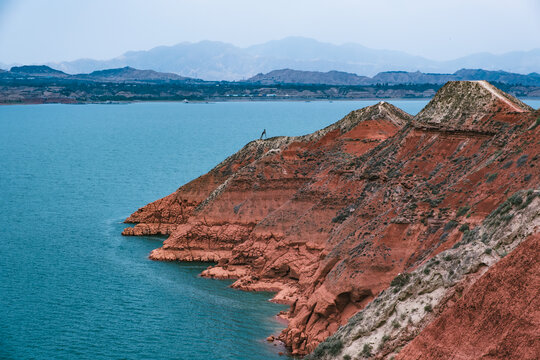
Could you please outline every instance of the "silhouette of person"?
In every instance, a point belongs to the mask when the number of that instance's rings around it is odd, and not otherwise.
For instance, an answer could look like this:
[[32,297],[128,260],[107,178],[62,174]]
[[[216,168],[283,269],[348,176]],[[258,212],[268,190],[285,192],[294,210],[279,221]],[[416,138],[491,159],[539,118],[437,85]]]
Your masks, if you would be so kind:
[[260,137],[260,139],[263,139],[263,135],[266,139],[267,138],[266,131],[266,129],[264,129]]

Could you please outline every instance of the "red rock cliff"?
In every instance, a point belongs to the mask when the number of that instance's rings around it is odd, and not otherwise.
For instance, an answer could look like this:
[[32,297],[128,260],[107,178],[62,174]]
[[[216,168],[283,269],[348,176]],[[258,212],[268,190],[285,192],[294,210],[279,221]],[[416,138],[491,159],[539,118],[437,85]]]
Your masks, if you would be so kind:
[[539,183],[537,112],[485,82],[453,82],[444,86],[430,103],[415,118],[384,102],[351,113],[333,125],[312,134],[300,137],[284,137],[253,141],[205,175],[183,186],[174,193],[140,209],[125,221],[138,224],[124,230],[123,235],[170,234],[162,247],[149,254],[152,259],[174,261],[212,260],[219,264],[203,272],[202,276],[239,279],[232,286],[246,290],[268,290],[277,292],[274,300],[292,305],[287,315],[290,321],[281,337],[295,354],[307,354],[383,290],[397,274],[414,268],[460,241],[466,229],[477,225],[506,198],[508,193]]
[[455,305],[445,311],[400,352],[397,359],[430,359],[513,359],[517,360],[538,359],[540,352],[540,298],[538,293],[540,288],[540,233],[527,238],[518,248],[494,266],[467,290]]

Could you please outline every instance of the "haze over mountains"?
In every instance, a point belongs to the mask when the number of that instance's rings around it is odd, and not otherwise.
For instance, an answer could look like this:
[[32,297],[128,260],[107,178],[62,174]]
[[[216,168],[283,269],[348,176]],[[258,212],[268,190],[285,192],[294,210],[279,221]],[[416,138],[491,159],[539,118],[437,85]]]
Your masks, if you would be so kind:
[[184,42],[173,46],[161,46],[145,51],[131,51],[110,60],[81,59],[73,61],[47,64],[52,67],[70,74],[87,73],[94,71],[128,66],[139,69],[146,69],[177,74],[186,77],[198,78],[206,80],[240,80],[249,78],[259,73],[266,73],[274,70],[287,68],[308,71],[320,71],[325,72],[334,70],[353,73],[370,77],[382,71],[419,71],[433,73],[452,73],[463,68],[481,68],[485,70],[501,70],[523,74],[540,71],[540,49],[514,52],[498,55],[480,53],[448,61],[436,61],[398,51],[371,49],[358,44],[349,43],[340,45],[325,43],[313,39],[298,37],[289,37],[284,39],[272,41],[243,48],[222,42],[206,41],[195,43]]

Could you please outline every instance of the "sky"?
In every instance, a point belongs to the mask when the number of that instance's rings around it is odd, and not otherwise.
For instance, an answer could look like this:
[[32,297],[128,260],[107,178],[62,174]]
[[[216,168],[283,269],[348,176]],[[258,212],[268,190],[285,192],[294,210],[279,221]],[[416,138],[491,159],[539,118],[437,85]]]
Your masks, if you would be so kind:
[[540,48],[540,0],[455,0],[447,1],[425,0],[323,0],[245,0],[94,0],[90,1],[68,0],[0,0],[0,64],[30,64],[76,60],[80,58],[110,59],[130,50],[144,50],[157,46],[205,40],[222,41],[243,47],[290,36],[302,36],[336,44],[352,42],[372,48],[398,50],[436,60],[447,60],[479,52],[490,52],[496,54],[512,51]]

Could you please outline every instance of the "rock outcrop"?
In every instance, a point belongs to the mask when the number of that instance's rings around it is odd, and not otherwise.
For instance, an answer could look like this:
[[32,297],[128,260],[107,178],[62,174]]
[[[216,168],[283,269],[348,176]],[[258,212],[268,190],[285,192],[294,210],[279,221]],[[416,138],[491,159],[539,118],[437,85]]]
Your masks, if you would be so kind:
[[528,237],[517,249],[499,262],[462,294],[456,303],[445,311],[400,352],[396,359],[464,359],[497,358],[521,360],[537,359],[540,353],[540,298],[538,294],[540,287],[540,233]]
[[[253,291],[265,290],[278,292],[273,300],[291,305],[285,316],[290,322],[280,336],[295,355],[307,354],[340,328],[344,328],[320,346],[313,356],[334,357],[341,353],[356,357],[357,345],[347,334],[355,333],[347,321],[385,294],[392,283],[420,269],[458,244],[469,241],[476,242],[487,216],[504,204],[511,193],[538,187],[539,113],[485,82],[453,82],[444,86],[433,100],[415,118],[384,102],[353,112],[333,125],[309,135],[298,137],[282,137],[254,141],[204,175],[181,187],[175,193],[139,209],[125,221],[137,224],[124,230],[123,235],[169,234],[162,247],[149,254],[152,259],[171,261],[215,261],[218,265],[210,267],[201,275],[221,279],[237,279],[232,287]],[[438,296],[431,296],[434,308],[451,294],[433,284]],[[416,335],[431,317],[415,315],[416,330],[409,333]],[[455,264],[450,288],[461,282],[461,264]],[[412,339],[397,334],[391,341],[403,343]],[[369,327],[357,339],[371,334]],[[529,229],[532,236],[539,230],[534,226]],[[390,319],[390,314],[379,325]]]

